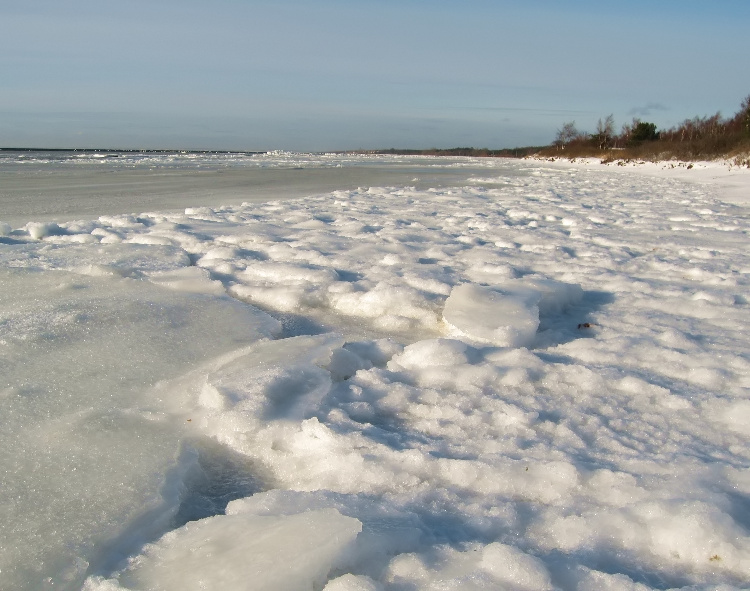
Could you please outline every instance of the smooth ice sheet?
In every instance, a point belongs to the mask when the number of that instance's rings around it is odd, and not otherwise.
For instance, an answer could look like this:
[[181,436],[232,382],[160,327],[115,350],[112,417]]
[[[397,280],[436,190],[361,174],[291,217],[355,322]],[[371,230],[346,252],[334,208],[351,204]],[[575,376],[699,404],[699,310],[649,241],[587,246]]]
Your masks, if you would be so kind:
[[181,425],[164,417],[160,402],[144,395],[157,381],[174,377],[201,360],[276,334],[278,324],[265,314],[228,298],[175,292],[138,279],[6,268],[0,270],[0,369],[2,381],[0,392],[0,464],[3,476],[0,491],[0,532],[4,540],[0,563],[2,588],[27,589],[62,588],[80,581],[88,568],[110,559],[106,547],[138,548],[137,542],[165,530],[179,498],[178,457],[185,434]]

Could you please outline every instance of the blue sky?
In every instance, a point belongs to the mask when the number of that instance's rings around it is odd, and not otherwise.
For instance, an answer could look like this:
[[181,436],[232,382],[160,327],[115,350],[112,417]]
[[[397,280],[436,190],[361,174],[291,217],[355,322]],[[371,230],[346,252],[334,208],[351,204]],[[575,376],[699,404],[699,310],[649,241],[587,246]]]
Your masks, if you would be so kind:
[[564,122],[575,121],[579,129],[593,131],[598,118],[613,113],[617,127],[637,116],[666,128],[694,115],[733,114],[750,91],[750,2],[746,0],[678,0],[610,2],[543,0],[512,1],[374,0],[274,0],[129,0],[120,2],[77,0],[0,0],[0,147],[94,147],[259,150],[281,149],[314,151],[359,148],[476,146],[493,148],[547,144]]

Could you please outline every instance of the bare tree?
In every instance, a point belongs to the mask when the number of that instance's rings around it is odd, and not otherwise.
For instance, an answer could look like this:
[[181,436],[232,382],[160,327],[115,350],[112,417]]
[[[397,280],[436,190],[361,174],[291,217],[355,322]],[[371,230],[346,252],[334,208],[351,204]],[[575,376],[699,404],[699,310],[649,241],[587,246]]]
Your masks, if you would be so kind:
[[734,116],[733,121],[738,128],[746,135],[750,135],[750,94],[742,101],[739,112]]
[[555,142],[559,149],[564,149],[566,145],[578,137],[579,133],[575,126],[575,121],[571,121],[563,124],[562,128],[557,131]]
[[614,116],[611,114],[606,117],[603,122],[601,118],[598,121],[595,137],[598,142],[600,149],[604,150],[610,146],[614,135]]

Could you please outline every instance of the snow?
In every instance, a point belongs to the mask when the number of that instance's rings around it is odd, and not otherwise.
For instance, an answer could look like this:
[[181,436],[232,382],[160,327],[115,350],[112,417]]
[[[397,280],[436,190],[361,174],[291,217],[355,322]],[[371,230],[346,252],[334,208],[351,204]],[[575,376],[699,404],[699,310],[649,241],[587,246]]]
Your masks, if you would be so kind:
[[[272,201],[187,207],[119,214],[103,198],[100,217],[0,223],[0,536],[0,588],[27,590],[305,589],[333,591],[489,589],[550,590],[742,589],[750,587],[750,393],[748,213],[750,173],[716,166],[671,168],[536,161],[294,155],[266,154],[251,166],[294,175],[298,165],[335,173],[340,166],[367,165],[379,184]],[[153,156],[75,159],[79,176],[96,167],[164,166],[177,175],[214,163],[219,155]],[[416,175],[450,169],[452,182],[427,188],[387,183],[396,164]],[[228,165],[240,169],[247,158],[232,157]]]
[[[731,203],[746,204],[750,199],[747,184],[748,166],[738,165],[735,158],[706,161],[689,162],[681,161],[664,161],[654,162],[635,160],[609,162],[606,166],[637,170],[639,174],[665,179],[674,179],[702,185],[709,190],[720,191],[722,201]],[[566,159],[545,160],[545,166],[568,168],[601,168],[601,160],[593,158],[578,158],[571,161]]]

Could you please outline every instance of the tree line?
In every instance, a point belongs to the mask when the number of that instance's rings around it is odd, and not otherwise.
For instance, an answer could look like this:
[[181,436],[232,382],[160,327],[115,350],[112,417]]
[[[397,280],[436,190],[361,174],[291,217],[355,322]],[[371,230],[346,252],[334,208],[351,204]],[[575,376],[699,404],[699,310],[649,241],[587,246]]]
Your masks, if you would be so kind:
[[732,117],[723,118],[719,112],[711,116],[693,117],[669,129],[658,129],[656,124],[636,118],[622,125],[618,134],[615,129],[615,120],[612,114],[599,119],[594,132],[579,131],[574,121],[566,122],[557,131],[553,144],[546,146],[530,146],[501,149],[462,147],[452,148],[357,150],[352,153],[447,156],[462,156],[523,158],[528,156],[561,157],[569,158],[584,157],[596,157],[606,161],[637,159],[654,160],[707,160],[719,158],[733,159],[737,165],[750,167],[750,94],[742,102],[739,109]]
[[664,160],[671,159],[708,159],[722,157],[737,157],[750,167],[750,94],[742,102],[739,109],[732,117],[722,118],[721,114],[688,119],[669,129],[657,129],[656,124],[636,118],[623,125],[619,133],[615,133],[615,124],[613,114],[599,119],[593,133],[578,130],[574,121],[566,122],[557,131],[553,144],[539,152],[545,156],[584,157],[602,157],[609,160],[635,158]]

